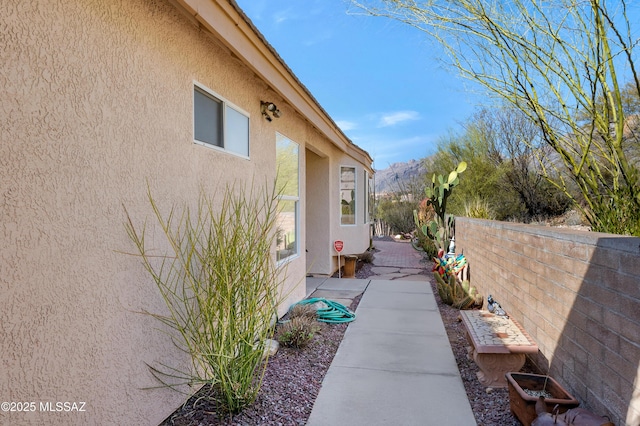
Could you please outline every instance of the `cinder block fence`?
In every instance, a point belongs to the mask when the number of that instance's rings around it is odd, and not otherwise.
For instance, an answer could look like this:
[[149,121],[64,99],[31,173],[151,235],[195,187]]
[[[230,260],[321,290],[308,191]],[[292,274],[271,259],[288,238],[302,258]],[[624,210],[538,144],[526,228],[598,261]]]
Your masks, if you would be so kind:
[[485,296],[492,294],[509,314],[515,318],[537,342],[540,350],[533,359],[543,372],[548,372],[588,408],[599,414],[608,416],[617,425],[640,426],[640,238],[566,229],[463,218],[456,218],[456,248],[467,256],[470,266],[471,281]]

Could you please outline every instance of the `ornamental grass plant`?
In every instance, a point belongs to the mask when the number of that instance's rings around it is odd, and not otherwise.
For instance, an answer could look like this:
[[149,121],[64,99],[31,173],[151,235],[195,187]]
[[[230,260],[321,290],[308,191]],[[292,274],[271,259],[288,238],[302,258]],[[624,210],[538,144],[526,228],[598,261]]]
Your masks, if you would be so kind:
[[315,334],[321,330],[318,322],[315,317],[303,316],[296,316],[285,322],[278,327],[277,338],[282,346],[300,349],[307,347],[311,342]]
[[162,323],[170,341],[190,356],[191,366],[150,365],[151,373],[164,385],[174,389],[185,384],[198,386],[208,384],[212,390],[210,396],[220,408],[235,414],[254,402],[261,384],[267,361],[263,358],[265,341],[273,336],[277,306],[280,300],[280,290],[284,275],[276,266],[274,252],[276,232],[277,196],[274,189],[258,186],[250,191],[236,186],[227,186],[220,202],[201,190],[196,212],[192,211],[188,206],[174,207],[165,217],[149,190],[147,195],[154,214],[154,228],[159,229],[168,249],[166,253],[159,255],[156,247],[150,244],[152,234],[157,235],[147,223],[137,227],[128,214],[126,229],[135,246],[145,268],[151,276],[167,308],[165,313],[147,313]]

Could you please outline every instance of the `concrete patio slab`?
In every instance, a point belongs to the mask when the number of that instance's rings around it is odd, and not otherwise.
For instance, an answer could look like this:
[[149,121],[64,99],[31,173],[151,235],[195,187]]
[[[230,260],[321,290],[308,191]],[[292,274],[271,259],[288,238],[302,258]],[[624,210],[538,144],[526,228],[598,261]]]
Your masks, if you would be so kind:
[[401,268],[399,271],[400,273],[405,274],[413,275],[417,275],[421,274],[424,270],[425,269],[409,268]]
[[356,319],[348,328],[324,380],[307,425],[311,426],[340,425],[384,426],[391,425],[476,425],[475,419],[430,285],[419,281],[393,281],[371,280],[356,311]]
[[318,290],[337,290],[356,291],[362,293],[367,287],[370,281],[369,279],[350,279],[328,278],[317,287]]
[[420,281],[414,281],[408,280],[396,281],[380,280],[378,276],[372,279],[369,285],[369,292],[382,292],[405,293],[416,293],[433,294],[433,292],[430,284]]
[[417,281],[428,282],[429,278],[425,275],[410,275],[406,276],[395,279],[395,281]]
[[392,308],[400,306],[407,310],[433,310],[437,309],[437,305],[433,295],[424,293],[411,293],[389,292],[368,292],[364,294],[363,299],[367,299],[367,307],[378,308]]
[[306,294],[307,296],[314,292],[320,285],[328,279],[328,277],[306,277]]
[[340,347],[331,365],[342,367],[363,368],[375,370],[414,373],[443,374],[458,375],[459,371],[446,335],[420,335],[395,332],[383,332],[371,330],[356,330]]
[[389,273],[377,276],[376,279],[387,280],[397,280],[401,278],[407,276],[398,272],[394,272],[396,273]]
[[398,267],[397,267],[376,266],[375,266],[371,268],[371,272],[377,275],[381,275],[399,272],[400,268]]
[[315,290],[311,295],[311,297],[322,298],[333,300],[336,298],[345,299],[350,299],[352,300],[363,292],[359,291],[335,290]]
[[325,377],[322,389],[306,426],[348,425],[353,426],[387,426],[391,425],[414,426],[436,425],[467,426],[476,425],[461,379],[458,375],[428,374],[412,372],[395,372],[332,366]]
[[361,331],[374,330],[383,333],[395,332],[399,333],[429,335],[446,336],[446,331],[441,321],[434,321],[433,316],[440,313],[432,310],[402,310],[359,307],[357,320],[349,327]]

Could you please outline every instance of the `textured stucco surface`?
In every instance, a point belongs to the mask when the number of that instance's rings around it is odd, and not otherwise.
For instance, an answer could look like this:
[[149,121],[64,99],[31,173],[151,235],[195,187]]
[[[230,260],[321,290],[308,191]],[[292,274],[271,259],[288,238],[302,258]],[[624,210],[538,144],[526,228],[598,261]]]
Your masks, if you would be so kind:
[[[321,135],[238,60],[176,7],[166,1],[40,0],[7,0],[0,15],[0,119],[1,125],[0,164],[0,337],[1,341],[0,394],[2,401],[87,402],[83,413],[0,413],[0,424],[157,424],[183,401],[183,396],[165,389],[143,389],[155,384],[145,364],[185,362],[150,318],[138,313],[143,310],[162,313],[163,306],[150,279],[145,274],[137,258],[120,253],[133,250],[123,226],[125,219],[123,205],[138,224],[152,215],[146,198],[147,184],[160,206],[167,210],[173,204],[195,204],[200,187],[210,192],[234,180],[250,182],[252,178],[272,180],[275,174],[275,131],[279,131],[303,146],[325,144]],[[251,113],[251,160],[193,144],[192,92],[196,81]],[[287,305],[304,297],[305,249],[288,264]],[[270,124],[260,118],[260,99],[276,102],[284,116]],[[331,235],[344,239],[361,237],[365,225],[345,235],[342,228],[331,229]],[[342,153],[330,150],[332,174],[346,161]],[[150,243],[163,250],[158,232],[149,221]],[[301,212],[305,212],[305,179],[301,179]],[[337,188],[333,188],[330,205],[337,212]],[[301,247],[311,244],[301,235]],[[305,176],[303,148],[301,176]],[[301,230],[307,225],[301,214]]]

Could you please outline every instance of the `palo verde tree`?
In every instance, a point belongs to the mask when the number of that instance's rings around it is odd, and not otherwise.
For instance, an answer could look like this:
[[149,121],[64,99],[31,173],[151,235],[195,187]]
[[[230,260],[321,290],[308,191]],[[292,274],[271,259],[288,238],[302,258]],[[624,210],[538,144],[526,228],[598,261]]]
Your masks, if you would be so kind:
[[[627,89],[636,96],[640,91],[640,80],[636,70],[634,49],[638,41],[633,36],[630,4],[624,0],[501,0],[488,2],[481,0],[350,0],[354,4],[371,15],[390,17],[411,25],[427,33],[444,48],[451,64],[465,77],[475,82],[499,99],[521,110],[540,130],[544,142],[555,153],[553,161],[541,162],[541,169],[550,182],[565,192],[583,211],[594,230],[621,234],[640,235],[640,203],[639,164],[629,155],[632,148],[638,144],[637,139],[628,137],[629,117],[625,110],[624,81],[628,82]],[[576,197],[570,189],[571,183],[580,191]]]

